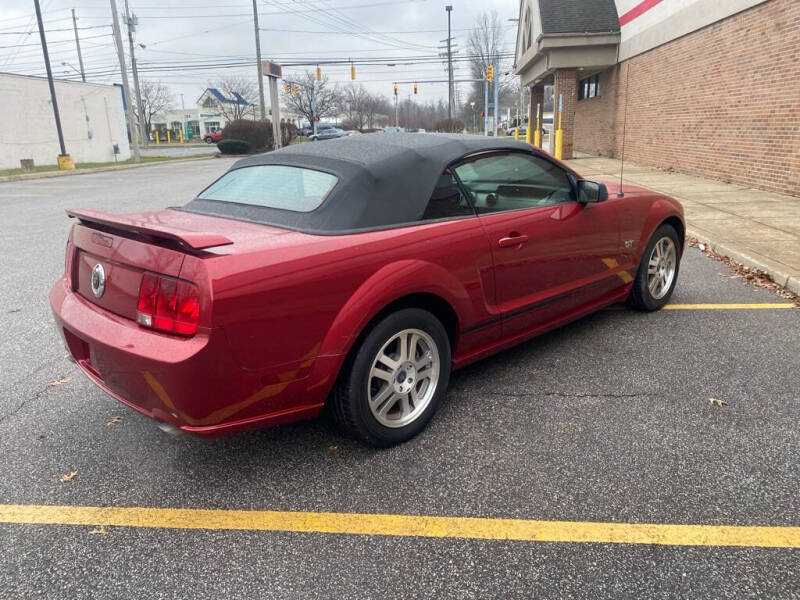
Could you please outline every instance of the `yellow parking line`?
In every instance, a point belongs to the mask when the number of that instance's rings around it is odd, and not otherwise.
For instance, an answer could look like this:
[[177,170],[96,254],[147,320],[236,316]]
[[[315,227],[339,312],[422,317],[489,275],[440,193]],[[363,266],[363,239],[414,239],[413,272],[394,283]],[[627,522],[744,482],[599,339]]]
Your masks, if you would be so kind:
[[522,541],[535,542],[648,544],[683,546],[726,546],[800,548],[800,527],[652,524],[587,522],[376,514],[198,509],[172,508],[66,506],[39,505],[0,505],[0,523],[49,525],[110,526],[141,528],[302,532],[337,534]]
[[686,310],[707,309],[711,310],[732,309],[786,309],[795,307],[795,303],[728,303],[726,304],[667,304],[661,308],[668,310]]

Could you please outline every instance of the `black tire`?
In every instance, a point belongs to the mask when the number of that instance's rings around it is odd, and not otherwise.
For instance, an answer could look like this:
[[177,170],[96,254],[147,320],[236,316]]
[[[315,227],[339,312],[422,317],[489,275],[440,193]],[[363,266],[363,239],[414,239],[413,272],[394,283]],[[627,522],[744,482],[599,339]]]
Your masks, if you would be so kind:
[[[362,339],[358,347],[353,348],[343,368],[331,398],[331,411],[335,420],[350,434],[371,445],[378,447],[388,447],[411,439],[423,430],[430,421],[447,389],[451,367],[451,350],[448,336],[442,324],[433,314],[421,309],[410,308],[391,313],[373,326]],[[432,396],[427,404],[410,423],[397,427],[389,427],[379,422],[370,408],[368,387],[378,380],[369,377],[376,358],[390,339],[402,332],[410,329],[422,331],[433,339],[439,358],[439,373]]]
[[213,138],[209,136],[208,136],[204,138],[205,143],[210,144],[214,143],[213,142]]
[[[680,263],[680,250],[682,246],[675,229],[671,225],[663,224],[652,235],[643,253],[628,300],[628,305],[637,310],[650,312],[658,310],[667,304],[673,292],[678,278]],[[675,270],[670,284],[665,294],[655,298],[648,286],[648,267],[650,258],[657,243],[665,238],[671,240],[675,250]]]

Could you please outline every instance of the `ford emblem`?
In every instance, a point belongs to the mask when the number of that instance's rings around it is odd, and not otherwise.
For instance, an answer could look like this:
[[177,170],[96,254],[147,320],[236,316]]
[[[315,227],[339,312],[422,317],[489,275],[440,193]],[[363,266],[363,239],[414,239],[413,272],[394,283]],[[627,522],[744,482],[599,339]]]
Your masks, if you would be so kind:
[[91,288],[95,297],[99,299],[104,293],[106,277],[103,265],[98,263],[93,267],[91,278]]

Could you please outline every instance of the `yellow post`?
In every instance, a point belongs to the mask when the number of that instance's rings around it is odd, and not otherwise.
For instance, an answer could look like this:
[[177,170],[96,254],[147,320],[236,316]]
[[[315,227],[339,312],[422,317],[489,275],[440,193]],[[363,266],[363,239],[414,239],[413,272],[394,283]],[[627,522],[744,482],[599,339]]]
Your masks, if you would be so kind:
[[167,129],[166,132],[167,142],[168,144],[171,143],[171,133],[169,129]]
[[534,145],[541,148],[542,143],[541,140],[541,105],[537,103],[536,112],[536,118],[533,124],[529,124],[528,132],[535,126],[534,141]]
[[526,143],[531,144],[532,142],[532,127],[531,125],[533,121],[533,106],[531,102],[528,107],[528,117],[526,129],[526,135],[525,139]]
[[157,128],[154,133],[155,139],[155,144],[157,145],[160,143],[159,138],[159,131]]
[[180,129],[179,132],[179,140],[182,145],[184,142],[183,129]]
[[514,138],[515,140],[519,140],[519,128],[520,126],[519,121],[519,117],[517,120],[517,125],[515,128],[514,134]]
[[559,93],[558,106],[558,121],[557,128],[555,132],[555,157],[560,160],[563,155],[563,142],[562,119],[563,106],[562,105],[562,95]]

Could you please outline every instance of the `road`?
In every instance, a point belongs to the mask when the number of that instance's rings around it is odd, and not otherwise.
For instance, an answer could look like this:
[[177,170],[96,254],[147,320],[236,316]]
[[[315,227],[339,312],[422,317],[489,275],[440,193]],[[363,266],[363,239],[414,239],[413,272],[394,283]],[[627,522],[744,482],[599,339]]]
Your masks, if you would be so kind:
[[[496,518],[617,524],[627,532],[636,523],[788,527],[800,525],[800,392],[800,313],[795,309],[689,309],[640,314],[615,306],[454,374],[447,397],[428,430],[407,444],[384,451],[368,449],[342,435],[325,419],[209,441],[164,436],[150,421],[99,392],[67,359],[53,326],[46,294],[63,269],[64,243],[70,223],[62,210],[75,205],[123,213],[182,204],[231,164],[228,158],[77,176],[1,184],[3,284],[0,288],[0,515],[7,505],[58,506],[56,524],[0,523],[0,598],[340,598],[800,598],[798,549],[770,548],[759,542],[736,547],[709,545],[506,541],[500,528],[490,528],[488,539],[421,537],[401,526],[396,536],[303,532],[294,524],[284,531],[214,529],[213,518],[232,509],[323,513],[352,513]],[[688,248],[673,304],[780,303],[784,300],[732,278],[725,267]],[[196,529],[186,529],[149,512],[125,526],[68,525],[71,506],[215,509],[194,516]],[[75,470],[75,479],[61,484],[58,478]]]

